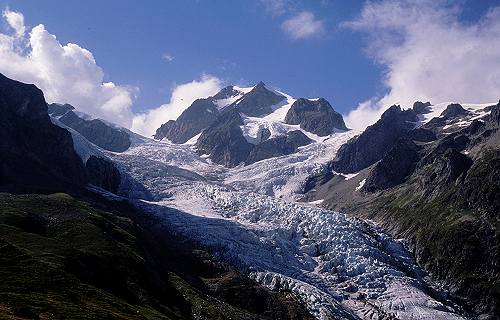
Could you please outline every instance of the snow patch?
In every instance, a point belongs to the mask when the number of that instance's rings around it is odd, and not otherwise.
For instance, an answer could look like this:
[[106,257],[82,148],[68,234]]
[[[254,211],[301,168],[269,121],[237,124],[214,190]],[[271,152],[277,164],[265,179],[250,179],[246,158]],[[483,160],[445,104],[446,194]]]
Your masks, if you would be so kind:
[[359,184],[355,189],[357,191],[358,191],[363,187],[366,182],[366,179],[362,179],[364,180],[361,180]]

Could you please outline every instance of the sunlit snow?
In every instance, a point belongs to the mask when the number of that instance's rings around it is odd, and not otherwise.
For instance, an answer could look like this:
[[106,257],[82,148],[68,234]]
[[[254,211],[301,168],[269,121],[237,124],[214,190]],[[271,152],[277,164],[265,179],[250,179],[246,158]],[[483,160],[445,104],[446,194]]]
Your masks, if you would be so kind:
[[[246,166],[241,165],[231,169],[212,163],[205,157],[200,157],[194,149],[194,139],[183,145],[143,138],[124,153],[104,153],[113,160],[124,175],[121,186],[121,194],[131,198],[133,203],[163,226],[176,233],[189,237],[265,286],[277,290],[290,290],[299,296],[317,319],[343,318],[350,319],[381,319],[389,315],[402,319],[462,319],[448,303],[429,295],[423,274],[401,241],[392,239],[373,224],[348,217],[344,214],[317,207],[321,203],[303,203],[297,202],[307,176],[320,171],[323,165],[333,158],[341,145],[360,132],[348,131],[317,139],[294,154],[265,160]],[[281,115],[287,103],[272,114],[258,120],[246,118],[246,135],[252,137],[255,133],[255,123],[268,126],[276,132],[282,124]]]

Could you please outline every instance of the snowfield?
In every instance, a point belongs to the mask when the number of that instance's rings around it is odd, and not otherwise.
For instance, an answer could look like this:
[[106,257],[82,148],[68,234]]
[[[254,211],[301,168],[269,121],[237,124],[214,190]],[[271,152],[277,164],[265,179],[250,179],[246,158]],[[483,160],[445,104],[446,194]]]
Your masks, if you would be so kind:
[[248,166],[241,166],[231,169],[213,164],[205,157],[198,156],[192,143],[178,145],[145,139],[122,154],[106,152],[126,177],[122,182],[121,193],[132,198],[132,202],[167,228],[196,241],[224,260],[234,265],[260,283],[270,288],[291,290],[304,301],[314,316],[320,319],[342,318],[349,319],[385,319],[390,315],[400,319],[462,319],[450,303],[431,297],[421,272],[401,242],[393,240],[372,224],[347,217],[343,214],[319,208],[314,204],[296,202],[306,177],[320,169],[328,160],[332,159],[339,147],[358,133],[351,131],[344,133],[337,133],[302,148],[295,154],[261,161]]

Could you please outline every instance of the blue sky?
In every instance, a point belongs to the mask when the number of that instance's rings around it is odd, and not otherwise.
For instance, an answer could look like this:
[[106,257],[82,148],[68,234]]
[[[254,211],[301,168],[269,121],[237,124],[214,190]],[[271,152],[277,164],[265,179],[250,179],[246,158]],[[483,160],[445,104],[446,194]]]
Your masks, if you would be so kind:
[[[183,83],[199,77],[203,73],[213,74],[229,83],[246,82],[250,84],[260,80],[272,85],[278,86],[298,96],[325,96],[340,108],[350,108],[361,100],[370,97],[377,88],[379,70],[361,51],[361,39],[352,32],[339,31],[335,23],[353,17],[360,9],[362,1],[335,1],[302,5],[305,10],[317,12],[318,19],[325,19],[328,34],[323,38],[293,40],[283,33],[280,26],[284,18],[271,12],[267,13],[265,5],[257,1],[226,1],[180,0],[176,1],[157,1],[147,7],[136,1],[8,1],[3,4],[24,14],[27,26],[41,23],[63,43],[74,42],[91,51],[99,64],[105,71],[107,80],[139,86],[141,92],[135,106],[138,110],[158,105],[167,100],[172,83]],[[161,58],[164,53],[172,55],[175,60],[168,62]]]
[[[377,42],[370,30],[377,22],[362,27],[349,25],[349,21],[357,20],[368,4],[364,1],[319,0],[315,1],[283,0],[238,0],[230,1],[212,0],[180,0],[144,2],[132,1],[12,1],[0,1],[0,7],[23,14],[27,32],[39,23],[62,44],[73,43],[90,51],[104,74],[104,81],[112,81],[116,84],[136,87],[132,104],[132,112],[138,113],[168,102],[172,91],[178,85],[208,75],[214,76],[224,84],[253,84],[260,80],[277,87],[297,97],[326,97],[339,112],[346,113],[363,102],[384,97],[391,89],[386,80],[388,71],[393,67],[370,46]],[[447,16],[456,5],[461,9],[453,17],[464,29],[478,23],[500,1],[464,1],[438,1]],[[287,22],[305,13],[309,14],[315,30],[287,29]],[[3,22],[3,29],[9,28]]]

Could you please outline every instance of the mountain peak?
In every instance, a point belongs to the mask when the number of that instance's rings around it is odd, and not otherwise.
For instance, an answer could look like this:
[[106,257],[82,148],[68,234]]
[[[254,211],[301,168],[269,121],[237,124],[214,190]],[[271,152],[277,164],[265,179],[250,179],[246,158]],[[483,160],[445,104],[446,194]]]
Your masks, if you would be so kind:
[[432,112],[431,111],[429,107],[433,105],[429,102],[426,102],[424,103],[420,101],[416,101],[413,105],[412,109],[418,114],[423,114]]
[[459,116],[468,114],[470,112],[465,109],[460,104],[456,103],[453,103],[448,105],[444,111],[439,115],[442,117],[448,119],[454,118]]
[[263,81],[259,81],[254,88],[255,89],[260,88],[258,89],[262,88],[267,89],[265,83]]
[[285,119],[285,123],[293,125],[300,125],[301,128],[307,131],[315,134],[319,136],[326,136],[331,134],[336,130],[341,130],[343,131],[348,130],[341,115],[334,110],[327,100],[322,98],[313,100],[303,99],[305,98],[300,98],[294,102],[287,113]]
[[242,98],[233,103],[232,106],[238,109],[238,110],[246,115],[256,117],[264,116],[273,112],[272,106],[277,104],[286,99],[283,95],[278,93],[273,90],[268,89],[261,80],[252,90],[244,94]]

